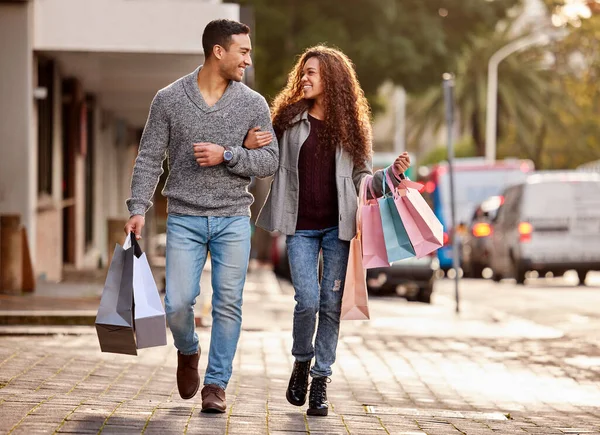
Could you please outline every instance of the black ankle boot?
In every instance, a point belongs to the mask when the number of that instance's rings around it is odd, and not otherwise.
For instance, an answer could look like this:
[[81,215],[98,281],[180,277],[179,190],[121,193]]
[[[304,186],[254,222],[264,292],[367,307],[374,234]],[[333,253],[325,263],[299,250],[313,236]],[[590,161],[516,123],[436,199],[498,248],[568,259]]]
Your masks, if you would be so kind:
[[309,403],[309,407],[307,411],[307,415],[316,416],[328,416],[328,403],[326,390],[329,379],[328,377],[313,377],[310,388]]
[[302,406],[305,404],[308,387],[308,380],[311,362],[310,360],[305,362],[301,362],[295,361],[293,369],[286,394],[286,397],[289,403],[296,406]]

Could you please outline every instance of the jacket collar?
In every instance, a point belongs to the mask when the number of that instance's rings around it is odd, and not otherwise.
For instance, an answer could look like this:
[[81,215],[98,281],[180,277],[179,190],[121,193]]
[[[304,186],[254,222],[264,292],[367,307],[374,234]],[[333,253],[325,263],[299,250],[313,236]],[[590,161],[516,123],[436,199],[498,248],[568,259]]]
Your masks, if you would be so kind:
[[[309,123],[308,116],[308,110],[305,110],[294,117],[289,128],[294,128],[302,121],[306,121],[304,122]],[[343,158],[345,158],[346,154],[342,147],[338,146],[336,149],[336,158],[338,161]]]
[[297,123],[301,121],[301,120],[305,120],[308,121],[308,111],[306,110],[296,115],[292,120],[292,125]]

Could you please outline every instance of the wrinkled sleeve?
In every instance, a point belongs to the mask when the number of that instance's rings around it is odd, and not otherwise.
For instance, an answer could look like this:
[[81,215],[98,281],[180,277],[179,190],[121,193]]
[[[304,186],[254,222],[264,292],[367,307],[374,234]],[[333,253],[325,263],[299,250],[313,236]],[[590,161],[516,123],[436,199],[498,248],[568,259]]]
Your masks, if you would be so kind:
[[372,174],[372,162],[371,158],[366,159],[362,165],[354,165],[353,170],[352,178],[358,195],[359,190],[362,179],[366,176]]
[[264,178],[272,175],[277,171],[279,163],[279,151],[278,142],[272,126],[268,104],[265,99],[261,97],[257,115],[253,122],[252,127],[260,126],[263,131],[268,131],[273,134],[273,139],[270,144],[260,148],[250,150],[241,146],[232,148],[233,158],[227,165],[227,169],[233,174],[241,176],[250,177],[255,176],[260,178]]
[[[355,165],[353,172],[353,181],[358,192],[362,180],[365,176],[373,174],[372,187],[376,197],[381,197],[383,194],[383,186],[384,170],[382,169],[372,172],[372,161],[371,158],[365,161],[363,165],[357,166]],[[398,185],[400,181],[398,180],[390,169],[389,176],[394,187]],[[386,180],[386,194],[390,191]],[[367,190],[367,197],[372,198],[369,190]]]

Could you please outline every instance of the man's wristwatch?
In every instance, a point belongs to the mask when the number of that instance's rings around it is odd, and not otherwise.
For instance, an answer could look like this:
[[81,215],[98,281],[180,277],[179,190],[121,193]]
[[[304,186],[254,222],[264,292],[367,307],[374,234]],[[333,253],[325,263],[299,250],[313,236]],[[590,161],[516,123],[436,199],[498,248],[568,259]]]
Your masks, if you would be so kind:
[[224,147],[223,158],[225,163],[226,163],[230,162],[233,158],[233,153],[228,147]]

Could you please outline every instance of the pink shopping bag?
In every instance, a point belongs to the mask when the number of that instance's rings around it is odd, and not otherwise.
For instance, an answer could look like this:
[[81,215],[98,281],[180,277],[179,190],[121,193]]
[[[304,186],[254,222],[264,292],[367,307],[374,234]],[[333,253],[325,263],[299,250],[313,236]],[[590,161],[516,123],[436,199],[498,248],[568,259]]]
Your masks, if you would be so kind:
[[[363,267],[366,269],[382,267],[389,267],[389,265],[381,219],[379,205],[372,187],[372,176],[368,176],[364,178],[359,191],[359,211],[361,215],[362,247],[362,256]],[[371,193],[373,199],[367,199],[367,185]]]
[[417,258],[421,258],[433,252],[443,246],[443,226],[419,192],[424,185],[405,179],[396,187],[395,197],[395,201],[399,213],[415,251]]

